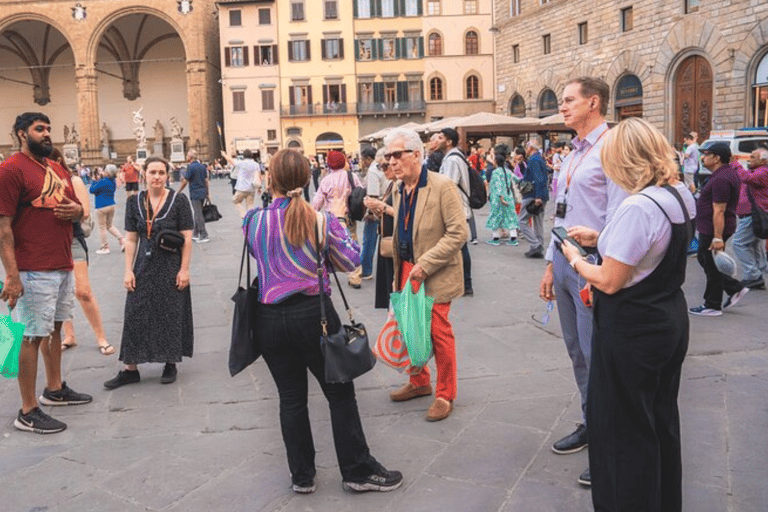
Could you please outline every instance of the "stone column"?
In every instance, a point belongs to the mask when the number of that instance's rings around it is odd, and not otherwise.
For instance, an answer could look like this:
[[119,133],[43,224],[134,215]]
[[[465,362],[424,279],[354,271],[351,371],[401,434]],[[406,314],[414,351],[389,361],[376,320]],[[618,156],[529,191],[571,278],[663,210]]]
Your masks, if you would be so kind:
[[[97,76],[95,67],[80,66],[76,68],[76,79],[78,106],[78,116],[81,138],[81,162],[86,165],[97,165],[103,163],[100,151],[100,132],[98,108],[98,99]],[[66,123],[67,119],[60,121]]]
[[[210,110],[211,103],[208,98],[207,65],[205,61],[197,60],[188,60],[186,64],[189,128],[189,137],[186,145],[188,149],[199,149],[198,157],[203,161],[209,160],[213,149],[211,145],[211,133],[215,128],[215,121]],[[201,145],[198,147],[198,140]]]

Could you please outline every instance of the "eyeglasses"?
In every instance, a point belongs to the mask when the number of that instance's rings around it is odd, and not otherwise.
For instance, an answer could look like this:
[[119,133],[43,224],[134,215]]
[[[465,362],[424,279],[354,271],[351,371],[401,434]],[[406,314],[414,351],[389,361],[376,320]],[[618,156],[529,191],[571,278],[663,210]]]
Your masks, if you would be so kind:
[[415,151],[413,150],[400,150],[398,151],[394,151],[390,153],[385,153],[383,157],[387,160],[391,160],[389,159],[394,158],[398,160],[401,158],[404,153],[412,153]]
[[532,315],[532,319],[541,325],[546,326],[550,319],[550,314],[554,308],[554,301],[548,301],[546,305],[546,309],[540,320],[535,317],[535,315]]
[[388,169],[389,165],[388,163],[381,163],[379,167],[383,170]]

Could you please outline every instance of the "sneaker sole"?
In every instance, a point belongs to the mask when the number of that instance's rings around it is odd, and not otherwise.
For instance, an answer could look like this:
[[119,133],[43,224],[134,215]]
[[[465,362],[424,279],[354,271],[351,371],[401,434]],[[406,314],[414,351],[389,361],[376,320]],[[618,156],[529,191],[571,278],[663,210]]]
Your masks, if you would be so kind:
[[557,454],[564,455],[575,453],[576,453],[585,449],[589,446],[586,443],[585,444],[579,447],[567,450],[564,450],[558,449],[553,446],[551,448],[552,451]]
[[577,480],[578,483],[583,486],[587,487],[591,487],[591,481],[584,480],[580,476]]
[[717,313],[709,313],[695,312],[689,311],[689,313],[696,316],[709,317],[717,317],[722,316],[722,311],[718,311]]
[[293,485],[292,489],[295,493],[302,494],[310,494],[316,491],[316,485],[313,485],[309,487],[303,487],[295,485]]
[[384,485],[368,483],[343,482],[342,486],[345,491],[354,492],[369,492],[373,491],[378,492],[388,492],[399,488],[402,484],[404,480],[401,480],[395,484],[389,485]]
[[40,434],[52,434],[61,432],[67,428],[65,424],[62,429],[42,429],[29,426],[21,422],[17,418],[14,422],[15,429],[22,431],[30,432]]
[[58,401],[49,399],[42,395],[37,398],[41,404],[48,406],[58,406],[77,405],[81,405],[91,403],[92,399],[88,400],[78,401]]

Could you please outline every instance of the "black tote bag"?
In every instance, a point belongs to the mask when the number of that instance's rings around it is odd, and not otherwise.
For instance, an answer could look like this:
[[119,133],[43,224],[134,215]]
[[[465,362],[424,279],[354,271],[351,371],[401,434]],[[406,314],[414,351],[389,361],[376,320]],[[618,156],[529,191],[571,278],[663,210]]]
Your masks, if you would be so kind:
[[[243,246],[237,292],[231,297],[234,304],[231,341],[228,364],[230,375],[233,377],[259,358],[261,354],[257,337],[256,317],[259,305],[258,294],[258,276],[251,282],[250,258],[247,253],[247,238]],[[247,266],[247,283],[251,283],[247,289],[242,287],[243,266]]]
[[[363,324],[355,322],[332,263],[328,265],[332,271],[350,319],[350,325],[342,325],[338,332],[329,334],[327,330],[327,319],[325,307],[325,300],[330,298],[325,295],[323,284],[323,267],[321,261],[321,248],[318,223],[316,227],[316,240],[320,306],[321,306],[321,322],[323,330],[321,337],[321,348],[325,362],[325,381],[331,383],[343,383],[350,382],[361,375],[371,370],[376,363],[376,359],[369,345],[367,330]],[[327,248],[324,252],[327,260]]]

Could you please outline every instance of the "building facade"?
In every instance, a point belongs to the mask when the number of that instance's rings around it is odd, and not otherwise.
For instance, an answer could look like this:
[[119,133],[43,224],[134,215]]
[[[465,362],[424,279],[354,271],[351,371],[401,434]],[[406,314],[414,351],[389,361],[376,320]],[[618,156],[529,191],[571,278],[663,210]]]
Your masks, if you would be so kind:
[[340,0],[286,0],[277,2],[278,32],[281,56],[280,67],[281,126],[283,147],[302,149],[307,155],[321,153],[334,149],[351,152],[357,149],[358,125],[355,109],[357,98],[356,89],[353,24],[353,7],[351,2]]
[[424,0],[425,10],[423,25],[427,48],[425,65],[426,87],[426,117],[428,121],[457,116],[464,116],[480,112],[494,112],[495,96],[494,40],[491,30],[493,23],[493,0]]
[[0,139],[0,151],[8,152],[17,149],[17,142],[10,132],[15,116],[22,111],[42,111],[51,117],[55,144],[61,145],[66,131],[68,141],[79,145],[81,161],[88,164],[104,163],[114,152],[119,160],[136,151],[138,139],[144,136],[149,154],[155,152],[155,142],[167,158],[170,154],[171,129],[181,136],[187,146],[197,148],[204,159],[219,152],[215,125],[220,111],[218,36],[212,0],[151,0],[140,2],[129,0],[62,2],[25,2],[0,0],[0,79],[4,85],[0,102],[0,120],[9,135]]
[[[223,114],[223,130],[225,146],[229,153],[242,153],[246,148],[263,156],[275,153],[280,146],[282,135],[280,120],[280,108],[281,102],[279,65],[281,56],[277,23],[277,9],[274,0],[230,0],[218,2],[222,68],[221,79]],[[283,48],[282,56],[287,55]]]
[[556,112],[558,101],[568,80],[581,75],[595,75],[605,79],[612,89],[608,116],[617,120],[630,116],[642,116],[660,128],[672,142],[679,143],[686,132],[696,131],[703,140],[711,131],[768,125],[766,106],[768,88],[768,3],[745,0],[677,0],[666,2],[646,0],[591,0],[578,2],[572,0],[495,0],[497,111],[514,115],[545,116]]

